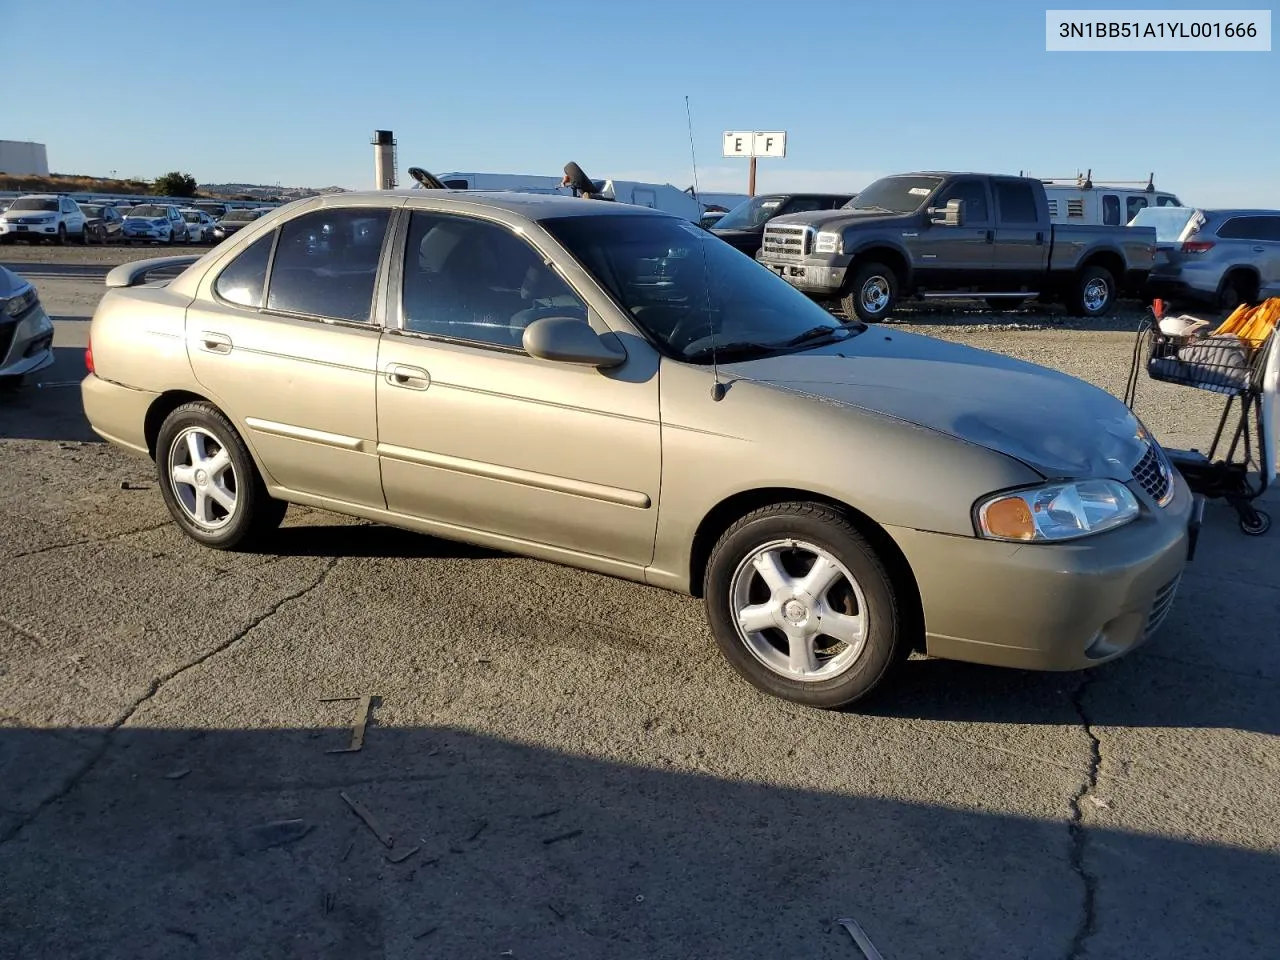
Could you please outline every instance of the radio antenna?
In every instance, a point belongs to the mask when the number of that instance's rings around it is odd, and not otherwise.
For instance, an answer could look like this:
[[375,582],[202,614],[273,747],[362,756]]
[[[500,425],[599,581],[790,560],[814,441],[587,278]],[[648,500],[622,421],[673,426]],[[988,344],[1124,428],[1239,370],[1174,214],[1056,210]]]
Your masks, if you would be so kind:
[[[719,380],[717,356],[714,338],[715,332],[712,326],[711,296],[709,270],[706,257],[706,239],[701,237],[699,241],[704,277],[704,287],[706,294],[706,306],[709,337],[712,337],[711,351],[713,374],[713,386],[711,392],[712,399],[717,402],[721,400],[725,393],[725,385]],[[696,166],[696,153],[691,116],[689,97],[685,95],[688,130],[690,143],[694,185],[694,197],[701,211],[702,204]]]

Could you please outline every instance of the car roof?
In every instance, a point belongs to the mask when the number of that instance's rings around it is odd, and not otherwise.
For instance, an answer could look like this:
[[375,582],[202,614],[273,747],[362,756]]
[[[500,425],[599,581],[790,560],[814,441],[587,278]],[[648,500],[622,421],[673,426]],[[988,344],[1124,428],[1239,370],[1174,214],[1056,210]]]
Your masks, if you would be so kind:
[[608,215],[672,217],[663,211],[624,202],[595,200],[552,194],[521,193],[514,191],[489,191],[458,189],[402,189],[386,190],[351,191],[330,195],[332,203],[340,205],[348,201],[365,204],[372,200],[384,199],[388,205],[398,205],[403,198],[454,201],[473,207],[484,206],[506,211],[530,220],[540,220],[565,216]]

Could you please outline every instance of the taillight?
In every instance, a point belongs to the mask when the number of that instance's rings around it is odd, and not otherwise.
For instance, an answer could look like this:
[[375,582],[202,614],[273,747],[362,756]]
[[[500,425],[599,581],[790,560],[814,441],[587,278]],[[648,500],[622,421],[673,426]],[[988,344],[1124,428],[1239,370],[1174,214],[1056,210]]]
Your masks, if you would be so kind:
[[1204,253],[1211,249],[1215,244],[1211,241],[1185,241],[1181,246],[1182,253],[1193,254]]
[[91,340],[90,340],[85,352],[85,363],[88,373],[92,374],[95,373],[93,357]]

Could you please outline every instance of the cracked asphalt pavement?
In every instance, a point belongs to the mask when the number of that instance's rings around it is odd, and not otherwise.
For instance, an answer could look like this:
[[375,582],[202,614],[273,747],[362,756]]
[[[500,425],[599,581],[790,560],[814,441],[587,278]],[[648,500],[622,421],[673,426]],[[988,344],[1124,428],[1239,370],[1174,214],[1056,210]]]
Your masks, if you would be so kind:
[[[886,959],[1255,958],[1272,954],[1280,869],[1280,533],[1248,539],[1222,505],[1210,505],[1199,551],[1162,634],[1134,655],[1085,674],[1033,674],[917,659],[887,694],[859,713],[817,713],[759,695],[720,661],[697,602],[620,581],[293,507],[268,553],[224,554],[198,548],[169,522],[148,463],[97,442],[82,419],[77,388],[86,331],[107,265],[155,250],[4,248],[0,260],[33,277],[57,322],[58,363],[16,396],[0,397],[0,957],[166,957],[861,958],[839,918],[854,918]],[[1122,393],[1134,340],[1125,316],[1092,330],[1060,329],[1056,315],[1021,312],[1022,330],[992,330],[989,313],[901,311],[900,323],[1058,367]],[[1138,410],[1168,445],[1204,445],[1222,400],[1142,380]],[[375,696],[362,750],[347,753],[358,704],[329,698]]]

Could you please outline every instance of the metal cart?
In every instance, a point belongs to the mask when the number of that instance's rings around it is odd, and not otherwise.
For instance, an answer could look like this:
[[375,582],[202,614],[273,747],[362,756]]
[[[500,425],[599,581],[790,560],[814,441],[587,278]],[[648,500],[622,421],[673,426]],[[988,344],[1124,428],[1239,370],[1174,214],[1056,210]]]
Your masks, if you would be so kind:
[[[1226,397],[1225,406],[1207,454],[1197,450],[1165,450],[1171,463],[1181,472],[1202,508],[1203,498],[1226,500],[1238,514],[1240,529],[1249,536],[1265,535],[1271,525],[1270,514],[1252,505],[1277,477],[1277,422],[1280,417],[1280,323],[1259,340],[1211,335],[1177,336],[1160,331],[1163,305],[1156,300],[1138,331],[1125,401],[1133,410],[1141,364],[1151,379],[1218,393]],[[1226,455],[1217,458],[1221,447]]]

